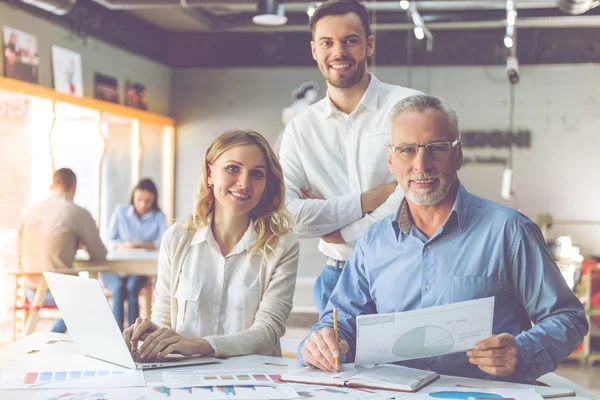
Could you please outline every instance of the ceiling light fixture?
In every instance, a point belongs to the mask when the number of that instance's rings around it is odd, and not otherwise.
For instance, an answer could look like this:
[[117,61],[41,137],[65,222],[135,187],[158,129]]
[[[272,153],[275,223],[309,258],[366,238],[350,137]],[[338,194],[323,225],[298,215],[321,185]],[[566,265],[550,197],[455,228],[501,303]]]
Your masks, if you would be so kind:
[[400,7],[404,10],[408,10],[410,6],[410,2],[407,0],[401,0],[400,3]]
[[414,26],[413,32],[417,40],[421,40],[427,37],[426,49],[428,52],[432,52],[433,40],[433,36],[429,30],[425,26],[424,21],[422,17],[414,4],[411,4],[408,11],[407,11],[412,19]]
[[506,0],[506,32],[504,38],[504,45],[508,48],[512,48],[514,44],[514,36],[515,28],[517,13],[514,7],[514,0]]
[[258,0],[258,14],[253,17],[252,20],[254,24],[264,26],[281,26],[287,24],[287,17],[285,16],[285,12],[284,5],[278,0]]
[[306,11],[309,18],[309,19],[312,18],[313,15],[317,9],[322,3],[320,2],[313,2],[308,6]]

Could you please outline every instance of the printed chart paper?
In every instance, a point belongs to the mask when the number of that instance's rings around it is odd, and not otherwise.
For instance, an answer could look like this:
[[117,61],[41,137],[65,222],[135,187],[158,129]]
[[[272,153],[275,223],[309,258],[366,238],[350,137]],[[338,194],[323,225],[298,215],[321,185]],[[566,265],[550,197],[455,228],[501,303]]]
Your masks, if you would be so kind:
[[[518,400],[542,400],[543,398],[533,389],[473,389],[451,387],[447,388],[436,388],[429,391],[424,390],[416,394],[410,394],[410,400],[490,400],[495,399]],[[401,396],[407,398],[407,396]]]
[[175,369],[173,370],[166,370],[162,372],[163,386],[170,388],[195,387],[208,386],[259,386],[274,385],[278,383],[282,375],[276,374],[254,373],[200,373],[196,370]]
[[292,386],[298,394],[300,400],[367,400],[390,399],[398,395],[399,392],[395,391],[389,391],[366,388],[360,388],[340,387],[317,385],[312,384],[308,385],[293,384]]
[[25,398],[28,400],[136,400],[143,399],[146,394],[146,387],[142,388],[116,388],[107,389],[103,388],[89,389],[74,389],[70,390],[62,389],[28,389],[27,392],[14,390],[8,391],[3,391],[3,398],[10,399],[18,399]]
[[50,388],[94,388],[101,387],[105,388],[118,387],[133,387],[137,386],[142,387],[145,385],[142,371],[130,370],[125,371],[119,370],[92,370],[86,371],[82,370],[72,371],[42,371],[20,372],[10,372],[0,373],[0,389],[7,390],[5,389]]
[[355,364],[362,365],[391,362],[423,358],[466,351],[473,348],[476,343],[491,336],[492,331],[494,304],[494,297],[462,302],[398,313],[364,315],[357,317],[357,346]]
[[154,400],[167,399],[171,400],[186,399],[221,400],[271,400],[275,399],[282,400],[298,399],[298,395],[294,389],[290,386],[285,385],[273,386],[218,386],[200,387],[178,388],[169,388],[160,383],[149,383],[147,386],[147,393],[146,400]]

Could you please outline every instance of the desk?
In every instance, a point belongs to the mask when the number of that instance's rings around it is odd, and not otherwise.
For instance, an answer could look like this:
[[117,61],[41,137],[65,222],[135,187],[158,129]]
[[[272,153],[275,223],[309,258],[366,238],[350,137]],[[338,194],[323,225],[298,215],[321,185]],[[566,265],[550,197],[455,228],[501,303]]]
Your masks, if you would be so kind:
[[[46,346],[47,341],[56,340],[70,340],[67,334],[46,333],[35,333],[8,345],[0,349],[0,370],[13,370],[20,363],[26,363],[31,367],[32,356],[26,354],[32,350],[43,350],[34,357],[45,354],[49,357],[59,357],[66,354],[77,354],[73,343],[60,342],[58,347]],[[184,367],[185,369],[208,370],[212,369],[245,372],[258,372],[268,370],[273,373],[282,373],[293,372],[301,368],[295,361],[290,359],[261,356],[245,356],[243,357],[235,357],[222,361],[218,364],[191,366]],[[553,373],[542,376],[540,380],[549,385],[574,390],[577,396],[584,397],[593,400],[600,400],[597,396],[588,390],[572,382]],[[457,382],[474,386],[489,386],[493,383],[495,387],[502,386],[506,388],[524,387],[533,387],[533,386],[493,382],[474,379],[443,376],[431,386],[442,387],[454,386]],[[161,382],[161,369],[144,371],[145,382]],[[20,390],[17,398],[27,400],[27,390]],[[266,362],[288,365],[285,367],[263,364]],[[406,396],[406,400],[410,400],[410,396]],[[566,396],[565,400],[570,400]]]
[[110,268],[107,272],[116,273],[122,273],[130,275],[142,275],[152,277],[156,277],[158,267],[157,263],[158,259],[158,250],[113,250],[108,253],[106,259],[101,261],[95,260],[90,260],[85,251],[78,251],[73,266],[76,268],[84,268],[102,266]]

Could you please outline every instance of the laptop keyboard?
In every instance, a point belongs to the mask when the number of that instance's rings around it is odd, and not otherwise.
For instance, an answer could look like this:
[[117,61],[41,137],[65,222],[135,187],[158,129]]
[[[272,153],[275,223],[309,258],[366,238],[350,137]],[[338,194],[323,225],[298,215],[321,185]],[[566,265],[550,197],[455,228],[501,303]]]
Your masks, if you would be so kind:
[[136,363],[145,363],[158,362],[162,362],[165,360],[158,357],[157,357],[142,359],[138,349],[134,350],[130,350],[131,355],[133,359]]

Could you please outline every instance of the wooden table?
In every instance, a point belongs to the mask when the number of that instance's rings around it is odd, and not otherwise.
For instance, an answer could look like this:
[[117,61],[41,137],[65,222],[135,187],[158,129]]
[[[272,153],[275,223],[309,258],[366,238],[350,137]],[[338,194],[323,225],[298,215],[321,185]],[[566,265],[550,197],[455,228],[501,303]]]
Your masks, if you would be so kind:
[[158,251],[154,250],[115,250],[108,253],[106,259],[101,261],[95,260],[90,260],[85,251],[78,251],[76,258],[73,264],[74,268],[80,268],[84,269],[90,267],[109,267],[107,272],[116,273],[121,273],[131,275],[141,275],[151,277],[156,277],[158,268]]

